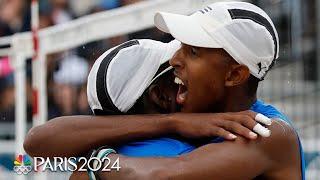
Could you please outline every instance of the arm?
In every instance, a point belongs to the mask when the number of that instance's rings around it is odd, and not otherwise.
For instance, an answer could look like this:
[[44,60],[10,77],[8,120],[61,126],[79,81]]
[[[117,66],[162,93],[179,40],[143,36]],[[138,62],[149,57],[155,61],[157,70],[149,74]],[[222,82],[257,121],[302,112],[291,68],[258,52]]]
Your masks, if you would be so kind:
[[[282,178],[299,179],[299,170],[289,167],[299,162],[297,139],[295,132],[287,125],[282,123],[273,123],[271,129],[273,133],[269,138],[260,138],[256,141],[249,141],[239,137],[235,142],[227,141],[222,143],[205,145],[186,155],[174,158],[135,158],[121,157],[120,162],[122,168],[119,172],[107,173],[101,172],[102,179],[113,179],[152,179],[179,179],[185,180],[192,179],[253,179],[260,175],[264,175],[269,172],[269,178],[278,174],[272,172],[276,171],[281,172]],[[288,175],[281,170],[287,169]],[[109,157],[114,158],[115,154]]]
[[149,138],[172,132],[170,127],[172,123],[168,123],[169,117],[166,115],[143,115],[137,116],[133,115],[131,116],[78,116],[60,117],[49,121],[43,125],[32,128],[27,135],[24,144],[24,148],[29,155],[34,156],[41,156],[48,157],[59,156],[64,157],[77,156],[83,154],[89,150],[102,145],[114,145],[136,139],[143,138]]
[[[67,157],[74,156],[80,156],[92,149],[104,145],[113,146],[136,140],[157,137],[163,135],[171,134],[180,135],[187,138],[201,138],[219,136],[229,140],[233,140],[237,137],[232,136],[231,132],[244,136],[250,139],[254,139],[258,136],[249,131],[257,124],[255,120],[255,113],[248,111],[244,112],[234,113],[206,114],[188,114],[178,113],[166,115],[133,115],[111,116],[76,116],[62,117],[51,120],[45,124],[31,129],[26,138],[24,144],[24,148],[29,155],[34,156],[50,157],[57,156]],[[194,121],[195,117],[200,120]]]

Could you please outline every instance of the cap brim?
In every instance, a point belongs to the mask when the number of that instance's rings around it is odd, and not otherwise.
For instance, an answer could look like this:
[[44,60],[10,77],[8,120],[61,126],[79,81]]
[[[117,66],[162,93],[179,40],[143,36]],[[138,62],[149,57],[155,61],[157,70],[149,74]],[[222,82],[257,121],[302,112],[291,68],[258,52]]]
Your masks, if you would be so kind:
[[149,85],[150,87],[150,84],[151,84],[160,77],[168,72],[174,68],[171,66],[168,67],[162,71],[151,80],[151,81]]
[[164,50],[163,56],[160,60],[160,66],[164,65],[166,63],[170,66],[168,67],[163,70],[157,75],[154,77],[150,83],[151,84],[157,79],[162,76],[162,75],[167,73],[169,71],[173,69],[173,67],[169,65],[168,61],[169,61],[180,48],[181,46],[181,42],[177,40],[172,40],[171,42],[167,43],[163,43],[163,52]]
[[160,60],[160,64],[163,64],[169,61],[174,55],[181,47],[181,42],[175,39],[168,43],[164,43],[164,47],[163,45],[164,51],[163,56]]
[[185,44],[191,45],[192,46],[210,48],[221,48],[221,45],[218,43],[211,37],[209,35],[200,25],[194,17],[176,14],[161,12],[155,14],[154,20],[155,26],[159,29],[164,32],[169,33],[175,38]]

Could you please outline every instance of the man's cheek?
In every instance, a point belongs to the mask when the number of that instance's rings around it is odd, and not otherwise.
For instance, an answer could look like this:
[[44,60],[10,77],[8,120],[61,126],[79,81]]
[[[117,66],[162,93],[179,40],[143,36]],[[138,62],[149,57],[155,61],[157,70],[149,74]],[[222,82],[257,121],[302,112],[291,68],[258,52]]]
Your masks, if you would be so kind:
[[188,111],[196,113],[203,112],[204,110],[204,109],[203,105],[206,104],[207,98],[208,98],[203,90],[205,89],[202,87],[197,87],[197,88],[189,90],[187,99],[186,104],[186,108],[187,106]]

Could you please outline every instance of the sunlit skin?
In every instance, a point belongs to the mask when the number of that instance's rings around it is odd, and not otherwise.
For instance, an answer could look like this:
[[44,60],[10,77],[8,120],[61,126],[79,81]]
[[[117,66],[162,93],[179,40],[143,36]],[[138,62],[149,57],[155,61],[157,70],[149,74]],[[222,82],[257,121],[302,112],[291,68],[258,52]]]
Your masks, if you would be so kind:
[[[174,74],[184,82],[185,87],[181,86],[176,100],[183,106],[182,112],[218,112],[241,111],[249,108],[257,97],[250,97],[242,95],[241,99],[233,99],[230,101],[231,97],[237,97],[238,94],[244,90],[240,86],[245,84],[250,74],[249,70],[246,66],[237,64],[224,50],[220,49],[198,48],[187,45],[183,45],[181,48],[170,61],[170,63],[175,69]],[[185,98],[180,98],[179,94],[187,91]],[[234,105],[231,108],[230,104]]]

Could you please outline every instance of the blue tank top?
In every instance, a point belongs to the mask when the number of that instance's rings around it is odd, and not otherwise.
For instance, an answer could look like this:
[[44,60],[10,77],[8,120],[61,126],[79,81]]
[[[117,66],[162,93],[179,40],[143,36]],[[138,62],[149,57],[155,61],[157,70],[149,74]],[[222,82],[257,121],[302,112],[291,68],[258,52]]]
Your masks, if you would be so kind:
[[[197,148],[196,147],[186,142],[181,140],[168,137],[164,137],[162,138],[153,139],[136,142],[129,143],[117,148],[117,152],[124,155],[134,157],[172,157],[187,153]],[[275,118],[280,119],[292,125],[292,123],[285,115],[280,112],[274,107],[266,104],[262,100],[258,100],[252,105],[251,110],[255,112],[260,113],[270,118]],[[305,163],[303,150],[299,139],[299,144],[301,161],[301,165],[302,179],[305,180]],[[211,143],[218,143],[223,142],[223,138],[218,137],[211,141]]]
[[196,147],[184,141],[168,137],[162,137],[162,138],[143,140],[145,141],[133,142],[128,144],[117,148],[117,152],[124,155],[134,157],[173,157],[186,153],[190,152],[196,148]]

